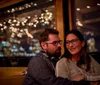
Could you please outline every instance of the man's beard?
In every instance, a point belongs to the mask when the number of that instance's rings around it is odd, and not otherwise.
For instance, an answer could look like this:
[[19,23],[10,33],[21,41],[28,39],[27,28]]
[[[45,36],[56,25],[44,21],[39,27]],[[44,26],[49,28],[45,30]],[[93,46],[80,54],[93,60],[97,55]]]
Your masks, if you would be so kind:
[[54,57],[55,58],[59,58],[61,55],[61,47],[57,47],[59,48],[53,53],[52,53],[48,51],[47,50],[47,54],[49,57],[50,58]]
[[57,62],[59,59],[61,55],[61,47],[59,47],[55,52],[55,53],[50,56],[50,53],[48,51],[49,54],[48,55],[52,62],[55,68]]

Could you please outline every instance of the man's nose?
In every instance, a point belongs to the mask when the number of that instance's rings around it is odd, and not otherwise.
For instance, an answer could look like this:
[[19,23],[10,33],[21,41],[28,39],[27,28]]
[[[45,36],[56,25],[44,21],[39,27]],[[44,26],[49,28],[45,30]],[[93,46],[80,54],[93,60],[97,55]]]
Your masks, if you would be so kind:
[[60,47],[61,47],[61,43],[58,43],[57,46]]

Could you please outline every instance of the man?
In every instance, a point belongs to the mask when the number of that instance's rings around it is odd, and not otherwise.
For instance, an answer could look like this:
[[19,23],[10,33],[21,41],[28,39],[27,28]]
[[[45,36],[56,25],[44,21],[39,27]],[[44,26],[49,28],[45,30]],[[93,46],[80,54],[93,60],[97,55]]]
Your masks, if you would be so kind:
[[27,73],[24,83],[24,85],[88,85],[88,82],[80,81],[79,82],[71,81],[70,80],[59,77],[57,77],[55,76],[55,72],[53,64],[51,60],[51,58],[57,56],[55,57],[59,57],[61,54],[61,41],[58,35],[60,33],[57,30],[53,29],[45,29],[45,31],[40,35],[40,39],[39,40],[42,50],[40,53],[38,53],[34,58],[33,56],[29,63],[27,71]]

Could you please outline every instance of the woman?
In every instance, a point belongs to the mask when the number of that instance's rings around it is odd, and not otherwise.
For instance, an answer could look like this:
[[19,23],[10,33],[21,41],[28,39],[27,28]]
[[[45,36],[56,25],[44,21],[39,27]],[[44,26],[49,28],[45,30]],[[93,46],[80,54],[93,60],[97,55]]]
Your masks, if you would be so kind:
[[65,52],[61,59],[57,62],[56,67],[56,74],[58,77],[62,77],[67,78],[74,81],[78,81],[83,79],[86,80],[91,81],[91,85],[97,85],[99,84],[100,76],[100,64],[95,61],[89,54],[88,56],[87,50],[87,46],[83,36],[78,30],[73,30],[69,31],[66,35],[64,44],[65,46]]

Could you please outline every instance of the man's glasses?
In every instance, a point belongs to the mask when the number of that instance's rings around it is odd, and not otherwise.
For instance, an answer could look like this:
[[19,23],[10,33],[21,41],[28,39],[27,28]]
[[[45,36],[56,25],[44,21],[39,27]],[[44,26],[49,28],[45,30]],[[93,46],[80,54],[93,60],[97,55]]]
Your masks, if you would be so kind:
[[53,44],[54,46],[58,46],[56,45],[61,44],[62,40],[58,40],[60,41],[47,41],[44,43]]
[[68,46],[71,44],[75,44],[80,40],[78,39],[73,39],[69,41],[67,39],[66,44]]

